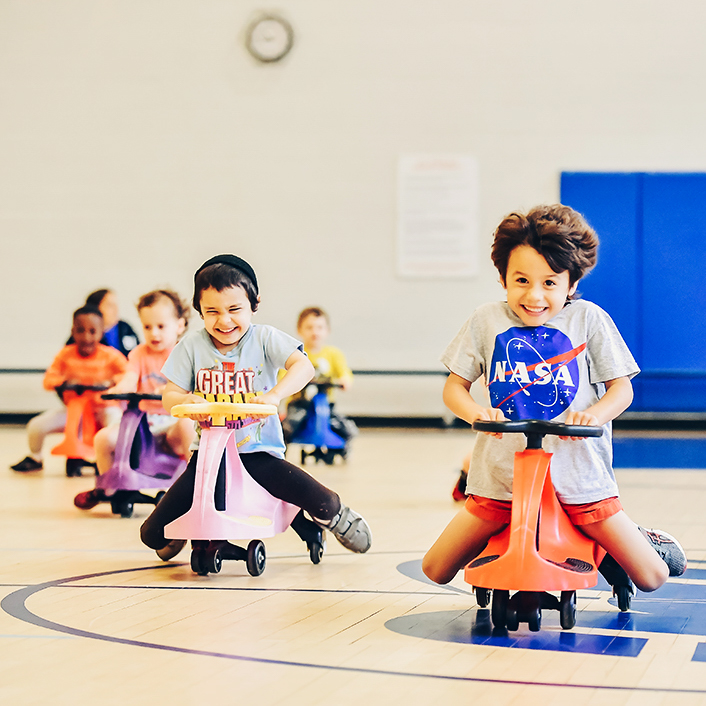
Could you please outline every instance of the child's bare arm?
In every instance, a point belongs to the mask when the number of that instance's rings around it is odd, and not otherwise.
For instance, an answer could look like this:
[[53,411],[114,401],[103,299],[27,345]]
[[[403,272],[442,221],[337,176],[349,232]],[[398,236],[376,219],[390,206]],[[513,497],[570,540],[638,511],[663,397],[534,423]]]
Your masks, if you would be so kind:
[[606,392],[598,402],[587,409],[582,411],[573,411],[568,413],[565,423],[572,425],[586,425],[601,426],[614,419],[630,406],[633,398],[633,389],[629,378],[621,377],[605,382]]
[[276,385],[269,391],[253,398],[251,402],[278,406],[282,400],[300,391],[313,379],[315,372],[314,368],[306,355],[299,350],[295,350],[285,362],[285,373]]
[[120,394],[133,392],[137,391],[138,380],[139,376],[136,372],[129,370],[106,392],[110,394]]
[[[169,380],[164,388],[162,395],[162,404],[169,413],[173,407],[178,404],[202,404],[206,402],[204,398],[194,394],[193,393],[178,386]],[[210,418],[208,414],[196,416],[192,418],[196,421],[206,421]]]
[[[471,424],[477,420],[496,421],[504,421],[505,417],[500,409],[483,407],[473,400],[470,394],[471,382],[454,373],[450,373],[445,384],[443,394],[443,400],[447,407],[458,417]],[[500,434],[491,434],[496,437]]]

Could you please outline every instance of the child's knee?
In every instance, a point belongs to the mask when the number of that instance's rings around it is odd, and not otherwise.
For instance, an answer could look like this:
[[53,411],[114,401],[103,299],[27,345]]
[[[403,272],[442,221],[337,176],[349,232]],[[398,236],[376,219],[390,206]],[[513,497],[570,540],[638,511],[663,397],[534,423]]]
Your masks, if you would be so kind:
[[37,415],[29,420],[26,426],[26,430],[28,434],[36,434],[42,430],[42,420],[40,419],[41,415]]
[[669,575],[669,570],[666,564],[661,560],[652,566],[641,568],[638,576],[631,576],[631,578],[638,589],[644,592],[651,592],[656,590],[666,583]]
[[155,550],[163,548],[168,542],[164,535],[163,527],[155,527],[153,523],[150,523],[150,518],[148,518],[142,525],[140,529],[140,537],[142,542],[148,547]]
[[451,572],[448,567],[444,563],[437,560],[427,552],[422,561],[422,570],[426,577],[438,584],[446,584],[452,580],[456,572]]
[[44,439],[47,435],[47,434],[52,432],[55,425],[51,424],[47,413],[42,413],[29,420],[26,426],[26,430],[29,437],[33,437]]
[[99,453],[113,451],[109,432],[108,428],[103,428],[97,432],[93,440],[94,448],[98,454]]

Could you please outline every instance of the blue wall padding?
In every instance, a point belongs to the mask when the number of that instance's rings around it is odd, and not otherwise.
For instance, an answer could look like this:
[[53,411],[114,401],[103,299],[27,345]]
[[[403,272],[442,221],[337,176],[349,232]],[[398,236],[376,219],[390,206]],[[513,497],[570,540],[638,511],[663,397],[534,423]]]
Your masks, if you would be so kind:
[[690,438],[660,438],[621,437],[613,439],[614,461],[614,468],[675,468],[706,469],[706,439]]
[[598,267],[578,285],[585,298],[597,303],[612,316],[643,371],[634,381],[635,397],[631,411],[658,412],[706,412],[706,317],[702,313],[699,296],[704,287],[702,273],[706,264],[706,220],[702,216],[706,202],[706,173],[630,173],[566,172],[561,175],[561,201],[584,214],[601,239]]

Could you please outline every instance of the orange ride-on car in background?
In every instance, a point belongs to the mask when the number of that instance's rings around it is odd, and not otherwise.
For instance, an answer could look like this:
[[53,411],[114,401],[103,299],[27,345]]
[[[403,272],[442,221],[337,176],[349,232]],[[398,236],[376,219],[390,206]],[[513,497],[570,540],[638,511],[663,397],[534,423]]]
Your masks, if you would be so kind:
[[71,385],[65,384],[56,389],[66,406],[66,422],[63,441],[51,450],[52,455],[66,456],[66,476],[82,476],[82,466],[90,466],[95,469],[95,464],[87,460],[94,458],[93,439],[98,428],[95,403],[100,398],[100,393],[106,390],[108,386],[86,385]]

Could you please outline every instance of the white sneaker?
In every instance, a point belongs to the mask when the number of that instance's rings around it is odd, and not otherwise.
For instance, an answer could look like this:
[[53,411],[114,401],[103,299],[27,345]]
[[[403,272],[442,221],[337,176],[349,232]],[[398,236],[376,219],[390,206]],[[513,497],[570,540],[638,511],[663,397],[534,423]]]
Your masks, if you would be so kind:
[[333,519],[329,525],[321,525],[330,531],[343,546],[353,552],[360,553],[364,553],[368,551],[372,542],[372,538],[370,529],[364,518],[343,504],[338,513]]
[[178,555],[181,550],[183,549],[186,544],[186,540],[180,540],[176,539],[170,541],[166,546],[160,549],[156,550],[157,556],[164,561],[168,561]]

